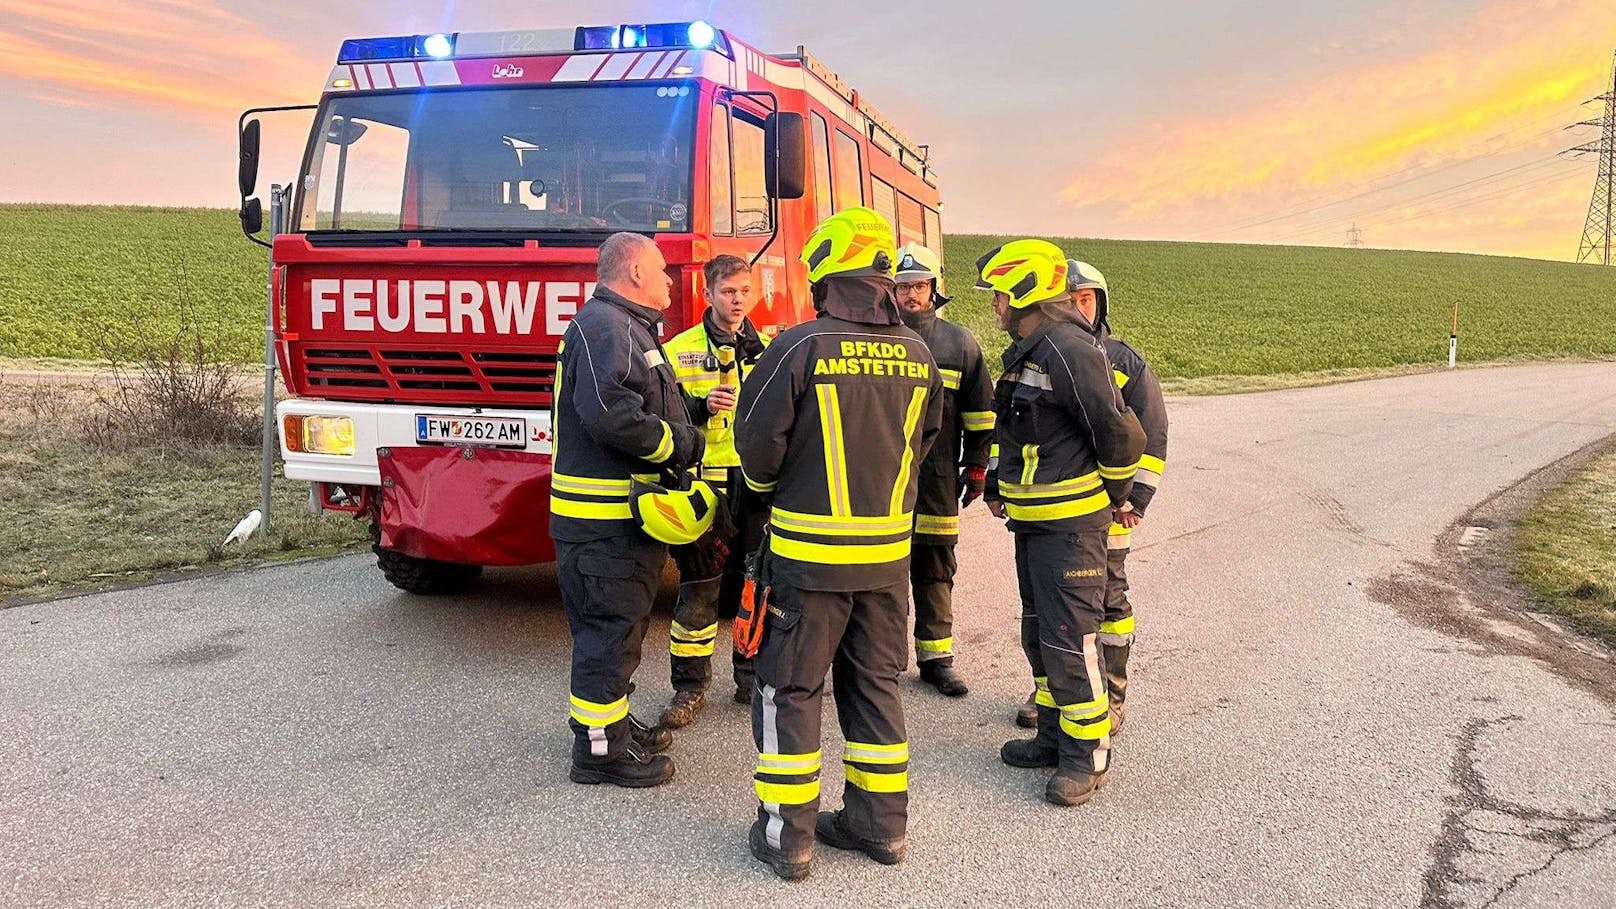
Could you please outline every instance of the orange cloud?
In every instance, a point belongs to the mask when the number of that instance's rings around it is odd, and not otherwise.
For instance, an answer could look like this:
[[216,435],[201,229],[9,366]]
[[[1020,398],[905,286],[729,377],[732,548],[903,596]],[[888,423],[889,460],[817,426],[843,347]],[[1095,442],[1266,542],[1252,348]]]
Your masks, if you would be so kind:
[[1599,91],[1609,74],[1616,29],[1609,21],[1608,0],[1497,0],[1451,34],[1433,36],[1427,48],[1412,56],[1376,64],[1253,99],[1247,110],[1193,117],[1175,124],[1137,129],[1087,164],[1061,195],[1075,207],[1105,205],[1116,212],[1118,221],[1140,223],[1173,215],[1212,215],[1223,223],[1245,211],[1283,211],[1298,191],[1349,190],[1388,174],[1470,159],[1518,146],[1545,154],[1566,139],[1552,128],[1580,117],[1576,105]]

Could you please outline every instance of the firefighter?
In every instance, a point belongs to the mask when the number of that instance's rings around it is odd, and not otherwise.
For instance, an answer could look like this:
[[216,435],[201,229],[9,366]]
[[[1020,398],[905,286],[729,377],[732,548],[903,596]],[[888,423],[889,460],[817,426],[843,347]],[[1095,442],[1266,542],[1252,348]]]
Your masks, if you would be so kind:
[[914,644],[921,679],[946,696],[961,697],[969,688],[954,668],[952,587],[957,565],[954,549],[959,537],[959,511],[983,494],[994,415],[991,409],[993,386],[980,346],[968,330],[939,318],[939,310],[950,301],[942,292],[942,265],[937,255],[925,246],[910,243],[898,251],[896,295],[904,322],[925,340],[943,378],[944,394],[942,431],[920,471],[914,543],[910,566],[914,613]]
[[[1113,736],[1120,732],[1125,719],[1129,658],[1136,628],[1125,564],[1131,545],[1131,533],[1140,523],[1158,488],[1166,465],[1168,422],[1159,380],[1144,358],[1127,343],[1111,334],[1108,317],[1109,292],[1105,278],[1092,264],[1068,259],[1068,285],[1073,295],[1073,302],[1106,353],[1125,404],[1136,414],[1146,434],[1146,444],[1129,498],[1117,512],[1107,537],[1107,582],[1105,614],[1098,637],[1107,684]],[[1018,714],[1018,724],[1029,727],[1036,726],[1035,691]]]
[[657,337],[662,313],[670,304],[671,280],[657,245],[640,234],[617,233],[599,247],[598,288],[569,324],[559,349],[552,419],[554,437],[550,529],[557,546],[559,584],[573,639],[569,724],[575,733],[570,777],[574,782],[639,787],[657,786],[674,776],[674,762],[663,753],[671,744],[671,732],[644,727],[629,711],[628,699],[653,601],[667,555],[668,529],[646,523],[701,511],[704,503],[669,495],[661,508],[639,508],[641,497],[667,495],[660,487],[644,485],[646,480],[677,478],[703,455],[704,437],[690,422],[675,377]]
[[990,251],[978,261],[979,288],[991,290],[997,323],[1015,339],[1003,356],[1004,371],[994,391],[999,459],[985,496],[994,515],[1006,517],[1014,538],[1022,610],[1022,641],[1036,686],[1037,736],[1006,742],[1000,758],[1011,766],[1056,768],[1045,789],[1045,800],[1064,807],[1084,804],[1103,783],[1108,768],[1110,719],[1098,637],[1104,617],[1106,581],[1106,538],[1113,511],[1126,503],[1146,438],[1138,420],[1121,401],[1109,362],[1070,300],[1065,253],[1044,240],[1017,240]]
[[[892,278],[896,249],[891,226],[871,209],[851,208],[829,217],[812,232],[803,251],[818,319],[786,330],[774,341],[740,391],[736,442],[747,486],[772,498],[764,582],[771,586],[756,666],[757,688],[752,701],[753,732],[759,756],[753,784],[761,806],[748,838],[752,853],[784,879],[801,879],[810,871],[814,837],[838,849],[860,850],[882,864],[896,864],[905,856],[908,750],[898,683],[909,656],[906,585],[917,490],[916,475],[942,425],[942,377],[923,341],[900,321]],[[845,746],[844,809],[820,813],[821,703],[829,671]]]
[[[670,340],[665,347],[687,401],[693,423],[704,430],[706,441],[701,477],[727,495],[732,533],[723,536],[716,528],[698,544],[673,551],[682,576],[670,632],[672,702],[662,713],[659,725],[673,730],[690,724],[704,706],[720,615],[734,616],[744,582],[745,556],[757,548],[765,518],[756,495],[744,487],[734,444],[734,411],[739,386],[767,345],[748,317],[755,304],[748,261],[733,255],[719,255],[704,265],[708,309],[699,323]],[[731,649],[736,703],[748,704],[753,686],[751,661]]]

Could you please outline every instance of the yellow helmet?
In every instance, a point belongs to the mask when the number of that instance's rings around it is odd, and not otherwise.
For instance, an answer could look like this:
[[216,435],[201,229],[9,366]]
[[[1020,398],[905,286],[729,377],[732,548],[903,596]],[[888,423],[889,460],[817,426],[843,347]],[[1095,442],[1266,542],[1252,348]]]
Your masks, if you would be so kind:
[[839,212],[821,222],[811,233],[802,252],[801,261],[808,266],[809,281],[816,283],[828,277],[877,275],[890,277],[896,260],[896,243],[892,226],[880,215],[870,208],[854,207]]
[[699,539],[713,524],[717,510],[717,495],[708,483],[699,479],[691,481],[688,490],[670,490],[659,484],[638,480],[633,481],[630,500],[631,513],[642,530],[652,538],[671,545],[689,544]]
[[977,260],[978,279],[976,289],[1000,291],[1006,294],[1012,307],[1019,309],[1043,302],[1067,297],[1067,258],[1062,250],[1050,242],[1037,239],[1022,239],[1007,243],[992,250]]
[[937,254],[925,246],[917,243],[903,245],[897,252],[896,258],[897,262],[895,278],[899,283],[932,280],[934,292],[941,296],[943,288],[943,271],[941,261]]

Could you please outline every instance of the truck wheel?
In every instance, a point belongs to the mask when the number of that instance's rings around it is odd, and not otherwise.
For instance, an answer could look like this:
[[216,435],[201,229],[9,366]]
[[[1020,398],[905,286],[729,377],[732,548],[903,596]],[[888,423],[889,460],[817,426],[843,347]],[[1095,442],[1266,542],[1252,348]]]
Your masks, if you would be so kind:
[[[379,568],[386,579],[397,588],[418,595],[440,595],[460,592],[470,587],[482,574],[483,566],[449,562],[412,556],[381,547],[378,541],[372,543]],[[373,524],[372,533],[373,542],[379,538],[379,531]]]

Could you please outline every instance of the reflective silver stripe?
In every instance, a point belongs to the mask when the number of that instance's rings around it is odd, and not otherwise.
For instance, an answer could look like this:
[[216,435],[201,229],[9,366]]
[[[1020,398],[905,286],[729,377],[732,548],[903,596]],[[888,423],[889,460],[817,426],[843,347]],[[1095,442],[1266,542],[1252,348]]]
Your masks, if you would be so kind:
[[[776,689],[771,685],[763,685],[757,696],[762,698],[761,706],[762,720],[762,751],[769,753],[780,753],[777,723],[777,710],[774,700]],[[765,828],[766,841],[771,848],[778,850],[782,849],[781,838],[784,823],[780,804],[766,802],[761,804],[768,817]]]
[[1141,467],[1136,472],[1134,476],[1135,484],[1147,485],[1153,487],[1159,486],[1161,479],[1161,473]]
[[1052,390],[1052,382],[1047,374],[1030,370],[1023,370],[1016,380],[1020,384],[1045,390]]
[[645,351],[644,356],[646,363],[653,368],[659,366],[663,365],[667,362],[661,352],[653,349]]
[[605,728],[591,725],[588,729],[588,734],[592,756],[603,757],[608,754],[608,743]]
[[[1089,683],[1091,696],[1098,700],[1105,698],[1108,691],[1099,668],[1099,653],[1097,643],[1097,634],[1086,634],[1083,639],[1084,663]],[[1109,734],[1097,741],[1092,755],[1093,769],[1095,773],[1104,773],[1108,767],[1109,751]]]

